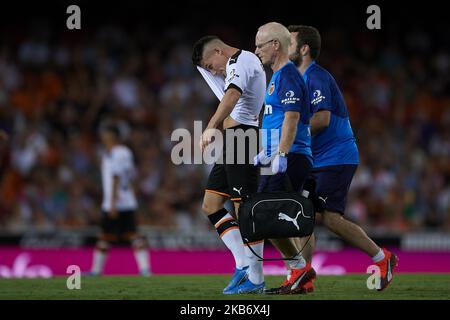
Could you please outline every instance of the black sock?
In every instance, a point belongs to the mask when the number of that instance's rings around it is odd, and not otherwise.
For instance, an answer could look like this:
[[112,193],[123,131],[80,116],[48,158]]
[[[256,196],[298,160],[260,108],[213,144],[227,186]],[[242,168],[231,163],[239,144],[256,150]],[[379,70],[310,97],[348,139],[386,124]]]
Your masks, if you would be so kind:
[[213,225],[214,227],[228,212],[224,207],[216,212],[208,216],[208,217],[210,221]]

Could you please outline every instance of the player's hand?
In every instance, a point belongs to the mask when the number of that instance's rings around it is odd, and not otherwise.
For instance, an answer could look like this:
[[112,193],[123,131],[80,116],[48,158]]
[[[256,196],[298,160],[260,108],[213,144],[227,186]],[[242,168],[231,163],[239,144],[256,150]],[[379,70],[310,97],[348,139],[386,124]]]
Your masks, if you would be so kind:
[[271,159],[266,155],[264,150],[261,151],[261,152],[257,154],[254,158],[254,166],[265,166],[269,164]]
[[278,154],[279,155],[276,155],[272,163],[272,170],[273,174],[283,173],[286,172],[287,168],[287,158],[286,156],[282,156]]
[[201,135],[199,143],[200,149],[203,151],[212,141],[215,131],[215,129],[210,128],[206,128],[202,135]]
[[109,218],[114,219],[118,218],[118,213],[116,208],[114,207],[112,207],[110,211],[108,213]]

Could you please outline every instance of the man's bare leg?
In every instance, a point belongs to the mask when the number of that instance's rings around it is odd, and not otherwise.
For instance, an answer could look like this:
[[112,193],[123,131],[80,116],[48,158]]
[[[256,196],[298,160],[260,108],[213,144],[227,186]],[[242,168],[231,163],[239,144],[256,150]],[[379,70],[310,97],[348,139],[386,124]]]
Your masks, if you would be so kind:
[[312,260],[314,250],[315,246],[315,235],[313,232],[312,235],[307,237],[297,238],[292,238],[298,250],[302,250],[302,254],[306,261],[310,263]]
[[340,213],[325,211],[323,214],[323,224],[331,231],[353,246],[368,254],[371,258],[375,256],[381,251],[380,247],[375,244],[372,239],[370,239],[366,233],[361,227],[350,221],[344,218]]
[[380,291],[385,289],[393,279],[393,275],[394,269],[397,265],[398,261],[398,257],[393,253],[385,249],[382,249],[373,242],[362,228],[350,221],[345,219],[341,214],[335,212],[325,211],[323,215],[323,222],[325,226],[339,236],[348,243],[366,253],[372,258],[373,263],[379,267],[380,271],[380,287],[377,289]]

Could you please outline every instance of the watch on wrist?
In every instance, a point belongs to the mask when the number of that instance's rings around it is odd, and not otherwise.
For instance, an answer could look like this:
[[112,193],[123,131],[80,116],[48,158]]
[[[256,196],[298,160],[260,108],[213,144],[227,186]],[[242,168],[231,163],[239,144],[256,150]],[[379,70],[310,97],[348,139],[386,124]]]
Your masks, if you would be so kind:
[[282,157],[286,157],[287,155],[287,153],[280,151],[278,151],[278,155]]

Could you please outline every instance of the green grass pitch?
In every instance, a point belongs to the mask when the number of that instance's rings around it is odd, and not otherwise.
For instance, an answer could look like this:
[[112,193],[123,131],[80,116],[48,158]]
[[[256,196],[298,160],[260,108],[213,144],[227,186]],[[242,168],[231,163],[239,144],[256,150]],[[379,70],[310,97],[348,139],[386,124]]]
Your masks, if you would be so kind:
[[[315,292],[307,295],[286,295],[280,296],[257,294],[259,295],[222,295],[222,291],[231,277],[222,275],[188,276],[156,276],[145,278],[136,276],[120,277],[81,277],[81,289],[68,290],[66,285],[67,277],[57,277],[50,279],[0,279],[0,299],[121,299],[172,300],[184,299],[193,300],[207,299],[212,300],[226,299],[235,300],[273,300],[348,299],[354,300],[373,299],[450,299],[450,274],[397,274],[388,288],[382,292],[367,289],[366,282],[368,275],[364,274],[355,274],[342,276],[319,276],[315,281]],[[266,276],[266,287],[277,286],[284,278],[280,276]]]

